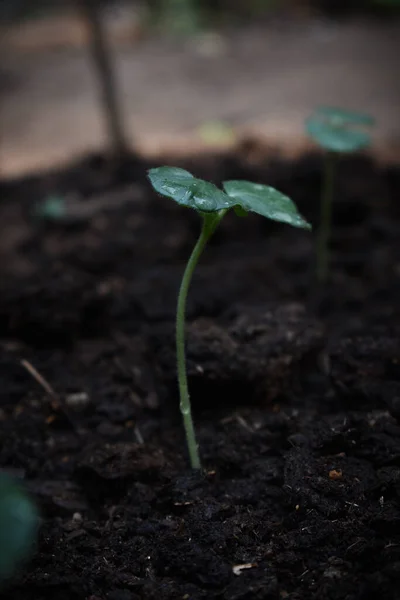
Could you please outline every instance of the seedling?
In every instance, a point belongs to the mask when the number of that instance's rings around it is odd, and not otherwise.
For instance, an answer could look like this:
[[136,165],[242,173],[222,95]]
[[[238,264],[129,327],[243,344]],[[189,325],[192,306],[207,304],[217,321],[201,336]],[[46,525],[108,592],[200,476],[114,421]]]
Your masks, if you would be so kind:
[[36,508],[32,502],[18,484],[7,475],[0,474],[0,584],[11,576],[21,563],[28,558],[32,551],[36,538],[39,520]]
[[201,232],[186,266],[178,295],[176,318],[176,344],[177,370],[181,412],[183,419],[191,465],[192,469],[201,469],[201,465],[191,411],[191,406],[188,386],[185,349],[185,317],[187,294],[195,268],[208,241],[227,212],[232,208],[238,216],[246,216],[250,211],[275,221],[286,223],[299,228],[311,229],[310,224],[301,216],[293,202],[288,197],[271,187],[246,181],[225,181],[223,185],[224,191],[209,182],[196,178],[189,172],[181,168],[167,167],[160,167],[149,170],[149,179],[154,189],[162,195],[172,199],[183,206],[195,209],[199,214],[202,220]]
[[320,282],[324,282],[328,276],[329,256],[329,242],[331,233],[332,205],[335,175],[337,160],[340,154],[355,152],[365,148],[370,144],[370,135],[367,129],[374,125],[374,119],[368,115],[338,108],[326,107],[320,107],[307,119],[305,125],[308,135],[322,148],[326,150],[323,179],[321,193],[320,223],[317,238],[317,278]]

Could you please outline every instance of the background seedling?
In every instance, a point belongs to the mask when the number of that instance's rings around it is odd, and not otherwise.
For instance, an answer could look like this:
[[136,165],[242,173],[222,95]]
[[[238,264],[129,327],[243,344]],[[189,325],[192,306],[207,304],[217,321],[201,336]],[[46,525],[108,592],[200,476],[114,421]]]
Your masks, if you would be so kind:
[[77,0],[84,18],[87,24],[90,38],[91,51],[93,59],[93,63],[98,75],[100,89],[109,136],[114,155],[121,156],[127,153],[128,146],[125,139],[114,69],[112,63],[111,54],[107,42],[107,38],[102,17],[101,6],[98,0]]
[[366,148],[370,142],[370,135],[367,129],[374,125],[374,119],[368,115],[339,108],[325,107],[320,107],[307,119],[305,125],[308,135],[322,148],[326,151],[321,196],[320,223],[317,238],[317,277],[320,282],[324,282],[328,276],[329,253],[329,242],[331,230],[332,210],[332,205],[337,157],[342,153],[351,153]]
[[288,197],[271,187],[246,181],[227,181],[223,183],[224,191],[209,182],[196,178],[185,169],[170,167],[160,167],[149,170],[149,178],[152,185],[157,192],[176,201],[180,205],[195,209],[202,218],[202,226],[199,238],[186,265],[178,296],[176,319],[176,343],[177,369],[181,411],[183,419],[191,465],[193,469],[200,469],[201,465],[192,417],[187,375],[185,349],[185,317],[187,294],[194,270],[208,241],[229,209],[233,208],[240,217],[251,211],[273,220],[286,223],[304,229],[311,229],[310,225],[299,213],[295,205]]
[[0,584],[11,576],[22,562],[28,558],[35,544],[38,526],[38,516],[37,511],[33,503],[19,485],[7,475],[0,474]]

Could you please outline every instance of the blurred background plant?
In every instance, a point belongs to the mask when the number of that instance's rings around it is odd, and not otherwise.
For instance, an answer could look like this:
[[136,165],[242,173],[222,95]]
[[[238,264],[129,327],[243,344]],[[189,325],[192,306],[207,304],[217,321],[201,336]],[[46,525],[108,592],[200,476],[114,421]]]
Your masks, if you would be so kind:
[[[95,149],[120,158],[131,150],[158,149],[164,138],[183,145],[188,137],[207,146],[233,146],[245,130],[245,136],[265,127],[274,139],[283,139],[287,131],[302,131],[303,116],[316,104],[336,103],[349,108],[357,107],[377,115],[380,125],[392,137],[399,135],[393,130],[394,106],[398,102],[395,82],[387,84],[395,70],[395,31],[385,31],[396,23],[391,15],[400,14],[400,0],[57,0],[0,0],[0,128],[1,132],[0,169],[7,173],[33,170],[47,164],[54,165]],[[378,15],[379,19],[366,19]]]
[[19,484],[8,475],[0,473],[0,586],[5,583],[32,554],[35,546],[39,521],[37,510],[34,504]]
[[93,60],[93,64],[97,74],[99,83],[100,93],[109,140],[114,156],[121,157],[128,153],[128,145],[125,138],[122,113],[120,108],[118,88],[111,53],[108,47],[108,40],[102,16],[101,7],[98,0],[77,0],[78,7],[81,11],[84,20],[89,34],[90,47]]
[[[123,4],[131,5],[136,8],[144,9],[156,15],[159,22],[177,31],[196,31],[200,24],[216,18],[233,19],[247,17],[258,17],[262,15],[268,15],[271,11],[282,10],[323,12],[336,15],[372,11],[384,13],[391,10],[398,10],[400,6],[400,0],[230,0],[124,0]],[[0,0],[0,18],[2,22],[28,19],[55,12],[62,11],[74,2],[71,0],[60,0],[56,2],[49,0]],[[95,0],[99,7],[117,7],[122,4],[120,0]]]

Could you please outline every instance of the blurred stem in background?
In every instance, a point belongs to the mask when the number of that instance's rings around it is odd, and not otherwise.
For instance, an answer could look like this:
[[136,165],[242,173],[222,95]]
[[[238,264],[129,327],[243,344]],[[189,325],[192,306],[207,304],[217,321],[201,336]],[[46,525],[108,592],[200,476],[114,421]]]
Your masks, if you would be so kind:
[[112,64],[111,52],[108,46],[106,33],[102,17],[102,11],[100,3],[96,0],[77,0],[82,13],[86,21],[90,37],[91,51],[94,65],[98,75],[101,96],[104,109],[105,118],[113,154],[117,156],[122,156],[128,153],[128,145],[124,133],[121,110],[118,95],[114,68]]
[[335,169],[337,160],[337,156],[332,152],[328,152],[324,159],[324,173],[322,185],[320,223],[317,238],[317,277],[319,282],[324,283],[327,279],[329,267],[329,244],[331,235],[332,219],[332,207],[334,191],[335,173]]

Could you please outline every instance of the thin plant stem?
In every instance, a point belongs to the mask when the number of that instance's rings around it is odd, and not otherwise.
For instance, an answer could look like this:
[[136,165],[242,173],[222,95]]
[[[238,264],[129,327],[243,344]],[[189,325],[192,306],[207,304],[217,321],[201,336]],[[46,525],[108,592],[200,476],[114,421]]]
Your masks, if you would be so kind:
[[187,264],[182,279],[178,296],[176,320],[176,347],[177,369],[180,403],[180,409],[183,419],[191,467],[196,470],[201,469],[201,465],[192,416],[190,398],[188,387],[185,345],[185,322],[186,304],[188,292],[193,273],[201,255],[209,239],[226,212],[224,209],[218,213],[204,213],[202,227],[200,235]]
[[103,104],[106,123],[109,137],[113,151],[116,156],[122,156],[128,153],[128,145],[124,133],[124,129],[119,101],[115,71],[108,42],[104,23],[103,21],[101,5],[98,0],[78,0],[83,14],[86,20],[90,37],[91,51],[94,65],[98,75],[101,98]]
[[325,156],[321,200],[321,205],[320,222],[317,240],[317,280],[322,283],[326,281],[328,275],[329,263],[329,245],[331,233],[332,215],[332,207],[334,187],[334,178],[336,163],[336,158],[334,153],[330,152]]

